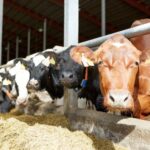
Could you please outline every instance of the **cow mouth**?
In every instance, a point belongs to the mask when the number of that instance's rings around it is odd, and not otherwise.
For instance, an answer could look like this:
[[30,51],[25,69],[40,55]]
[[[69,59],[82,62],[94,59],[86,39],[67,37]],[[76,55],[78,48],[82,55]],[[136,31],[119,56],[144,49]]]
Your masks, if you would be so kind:
[[78,81],[72,80],[60,80],[62,85],[68,88],[77,88],[78,86]]
[[105,106],[107,105],[104,106],[108,109],[107,110],[114,112],[118,111],[119,112],[127,112],[132,111],[132,108],[130,107],[113,107],[109,105]]

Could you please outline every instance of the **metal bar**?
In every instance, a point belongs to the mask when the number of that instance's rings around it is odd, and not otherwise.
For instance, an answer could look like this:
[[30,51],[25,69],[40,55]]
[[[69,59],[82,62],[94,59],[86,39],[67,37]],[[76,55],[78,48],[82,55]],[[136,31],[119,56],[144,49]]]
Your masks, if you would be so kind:
[[79,0],[65,0],[65,1],[64,5],[65,3],[64,18],[64,46],[68,46],[73,44],[77,44],[78,42],[79,26],[78,28],[79,24],[79,10],[78,6]]
[[27,55],[30,55],[30,49],[31,37],[31,29],[28,29],[27,38]]
[[10,57],[10,42],[8,42],[7,47],[7,63],[9,61]]
[[19,50],[19,36],[17,36],[16,39],[16,58],[18,58]]
[[47,33],[47,19],[45,17],[43,25],[43,50],[47,49],[46,48],[46,44],[47,38],[46,39]]
[[103,37],[106,33],[106,1],[105,0],[101,0],[101,34]]
[[[64,3],[64,46],[74,45],[78,44],[79,27],[78,23],[79,21],[79,0],[65,0]],[[77,94],[73,89],[69,89],[65,88],[64,99],[64,111],[65,115],[68,115],[69,112],[72,111],[76,110],[78,105],[77,100]]]
[[137,26],[129,29],[124,30],[117,32],[101,37],[90,40],[83,42],[79,43],[79,45],[84,45],[90,47],[94,47],[98,46],[103,42],[108,39],[113,35],[118,33],[122,34],[128,38],[130,38],[141,35],[148,34],[150,33],[150,23],[145,23],[147,24]]
[[2,62],[2,33],[3,29],[2,31],[3,25],[3,5],[4,7],[3,3],[4,5],[3,0],[0,0],[0,65]]

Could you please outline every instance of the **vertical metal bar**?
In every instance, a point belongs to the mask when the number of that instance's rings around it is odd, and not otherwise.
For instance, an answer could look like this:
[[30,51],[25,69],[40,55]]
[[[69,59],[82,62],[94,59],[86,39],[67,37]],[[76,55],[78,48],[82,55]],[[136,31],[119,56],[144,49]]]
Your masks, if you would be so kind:
[[16,58],[18,58],[19,50],[19,36],[17,36],[16,39]]
[[[78,44],[79,25],[79,0],[65,0],[64,3],[64,35],[64,46],[66,46]],[[74,90],[65,88],[64,99],[64,111],[65,115],[69,115],[67,114],[71,111],[75,111],[77,109],[78,103],[77,98],[77,94]]]
[[43,25],[43,50],[47,49],[46,48],[46,44],[47,38],[46,39],[47,33],[47,19],[45,17]]
[[9,61],[10,55],[10,42],[8,42],[7,47],[7,63]]
[[27,38],[27,55],[31,54],[30,53],[30,45],[31,41],[30,43],[31,39],[31,29],[28,29]]
[[106,33],[106,0],[101,0],[101,36],[104,36]]
[[68,46],[73,44],[77,44],[78,42],[79,26],[79,0],[65,0],[64,3],[65,1],[64,19],[64,46]]
[[3,0],[0,0],[0,65],[2,62],[2,34],[3,20],[3,3],[4,5]]

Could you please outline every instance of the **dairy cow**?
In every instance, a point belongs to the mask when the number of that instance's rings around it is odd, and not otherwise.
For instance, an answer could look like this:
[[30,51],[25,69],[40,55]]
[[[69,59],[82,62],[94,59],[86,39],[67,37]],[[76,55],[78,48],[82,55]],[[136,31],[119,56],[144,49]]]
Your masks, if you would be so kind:
[[[141,35],[130,39],[130,40],[134,45],[137,49],[138,48],[142,53],[140,57],[140,60],[141,62],[139,66],[138,83],[138,98],[140,106],[138,109],[139,109],[141,118],[143,118],[148,115],[150,114],[150,41],[150,33],[146,33],[148,34]],[[132,27],[133,27],[147,23],[150,23],[150,19],[146,18],[147,19],[142,19],[134,21],[131,26]]]
[[57,67],[59,71],[59,78],[64,87],[75,89],[78,93],[78,97],[82,98],[86,98],[88,100],[92,101],[92,102],[95,106],[97,110],[106,111],[105,107],[102,104],[103,99],[99,88],[98,69],[96,68],[91,67],[87,68],[79,64],[70,57],[70,52],[73,47],[75,47],[76,46],[71,46],[68,48],[63,52],[59,54],[58,55],[58,63]]
[[8,73],[0,73],[0,112],[2,113],[6,113],[10,111],[11,109],[15,107],[15,102],[11,93],[12,88],[13,80],[9,75]]
[[134,116],[136,117],[140,117],[140,113],[136,111],[139,106],[140,108],[138,100],[134,97],[134,90],[135,82],[137,75],[141,52],[138,50],[136,48],[129,40],[122,35],[120,34],[116,34],[106,41],[95,51],[94,52],[90,49],[86,47],[82,46],[76,47],[71,50],[71,56],[74,60],[75,61],[82,65],[91,66],[95,64],[99,65],[98,66],[99,76],[99,83],[101,91],[104,97],[104,104],[107,108],[108,110],[117,111],[115,110],[126,111],[132,111]]
[[57,64],[57,60],[56,53],[55,53],[51,51],[46,51],[42,53],[40,53],[32,58],[30,61],[31,66],[30,73],[30,80],[28,86],[28,88],[32,88],[38,90],[46,89],[52,98],[52,99],[61,98],[63,95],[63,87],[60,82],[58,76],[58,71],[57,67],[55,67]]

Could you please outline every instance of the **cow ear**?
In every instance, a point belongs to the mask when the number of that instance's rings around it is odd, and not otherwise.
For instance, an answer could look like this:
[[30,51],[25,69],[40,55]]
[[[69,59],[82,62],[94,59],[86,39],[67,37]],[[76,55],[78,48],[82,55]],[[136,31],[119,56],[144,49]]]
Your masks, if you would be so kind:
[[94,62],[93,59],[94,55],[93,51],[89,48],[85,46],[77,46],[73,48],[72,48],[70,52],[70,55],[73,60],[79,64],[84,66],[85,67],[94,66]]

